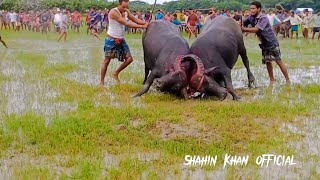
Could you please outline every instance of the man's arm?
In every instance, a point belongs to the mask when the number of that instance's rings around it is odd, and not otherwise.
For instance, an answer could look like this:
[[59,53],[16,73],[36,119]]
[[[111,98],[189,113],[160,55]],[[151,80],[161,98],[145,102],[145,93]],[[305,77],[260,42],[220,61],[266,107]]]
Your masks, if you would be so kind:
[[263,31],[267,25],[268,23],[269,25],[269,20],[266,16],[264,17],[259,19],[259,20],[255,26],[256,27],[250,28],[243,27],[240,29],[244,32],[254,33],[258,33],[259,31]]
[[281,20],[275,15],[273,15],[276,20],[280,23],[281,23]]
[[288,17],[287,18],[282,21],[284,22],[289,21],[291,17],[290,16]]
[[126,10],[126,11],[128,15],[128,19],[136,23],[137,24],[141,25],[145,25],[146,23],[146,22],[141,20],[137,18],[128,10]]
[[255,27],[251,28],[245,27],[241,27],[242,32],[255,33],[259,32],[259,28]]
[[131,21],[130,22],[125,20],[118,12],[115,12],[115,10],[111,10],[109,16],[110,14],[110,18],[116,20],[118,22],[131,28],[146,28],[147,26],[147,24],[143,25],[140,25],[135,23]]
[[[249,17],[246,18],[242,17],[241,15],[241,21],[243,21],[242,24],[244,27],[248,27],[248,26],[250,23]],[[242,19],[244,18],[244,20]]]

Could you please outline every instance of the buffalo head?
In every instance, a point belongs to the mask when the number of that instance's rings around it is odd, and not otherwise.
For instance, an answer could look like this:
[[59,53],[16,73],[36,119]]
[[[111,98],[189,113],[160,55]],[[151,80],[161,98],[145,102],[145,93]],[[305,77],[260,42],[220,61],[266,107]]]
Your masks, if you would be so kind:
[[187,96],[186,91],[188,84],[187,69],[189,69],[189,62],[185,62],[183,56],[178,56],[176,60],[172,66],[168,68],[168,74],[165,75],[160,78],[155,79],[154,83],[156,88],[162,92],[168,92],[172,94],[180,95]]
[[203,93],[210,96],[214,96],[220,99],[220,100],[224,100],[226,98],[227,94],[227,90],[219,84],[218,84],[214,78],[212,78],[212,74],[211,73],[215,71],[218,67],[208,68],[210,69],[205,70],[203,64],[201,60],[198,56],[194,55],[189,55],[185,56],[185,59],[190,59],[193,64],[191,67],[191,71],[189,81],[189,86],[191,91],[194,92],[198,92]]

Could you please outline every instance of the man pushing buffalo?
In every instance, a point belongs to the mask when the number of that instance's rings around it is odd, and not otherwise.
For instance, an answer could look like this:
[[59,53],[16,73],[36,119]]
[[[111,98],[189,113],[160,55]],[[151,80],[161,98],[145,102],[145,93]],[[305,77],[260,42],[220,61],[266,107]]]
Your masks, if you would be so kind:
[[[112,58],[118,58],[119,61],[124,62],[120,66],[112,75],[114,79],[118,82],[120,82],[119,77],[119,73],[127,67],[133,60],[130,51],[129,47],[124,38],[125,32],[125,26],[132,28],[142,28],[146,29],[148,25],[148,22],[145,22],[134,17],[134,16],[129,10],[129,0],[119,0],[119,3],[117,7],[110,10],[109,17],[109,25],[104,47],[105,57],[101,70],[101,78],[100,85],[104,85],[104,81],[108,66]],[[126,18],[127,18],[132,21],[127,21]]]
[[[261,42],[259,45],[262,50],[263,60],[262,58],[262,63],[267,65],[268,75],[269,73],[270,83],[275,82],[275,79],[273,74],[273,70],[272,61],[276,62],[280,68],[288,84],[290,81],[288,74],[287,69],[285,65],[282,61],[281,58],[281,54],[279,46],[279,43],[273,30],[272,27],[269,22],[268,17],[261,12],[262,7],[260,2],[254,1],[253,3],[252,1],[250,8],[251,12],[251,16],[244,20],[242,30],[243,32],[256,33],[259,38]],[[250,24],[253,26],[250,28],[246,27]]]

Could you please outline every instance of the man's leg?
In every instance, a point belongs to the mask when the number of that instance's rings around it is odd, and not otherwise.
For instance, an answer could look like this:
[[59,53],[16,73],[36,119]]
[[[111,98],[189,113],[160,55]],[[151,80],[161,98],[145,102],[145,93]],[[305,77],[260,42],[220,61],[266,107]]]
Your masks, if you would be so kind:
[[309,33],[309,29],[307,27],[305,30],[305,36],[307,40],[309,36],[308,37]]
[[293,39],[293,31],[291,31],[291,39]]
[[278,60],[280,61],[276,61],[276,62],[279,66],[285,78],[287,83],[290,83],[290,81],[286,66],[285,65],[282,61],[283,60]]
[[91,33],[92,36],[98,38],[96,39],[100,40],[99,35],[98,37],[97,30],[94,28],[92,28]]
[[119,73],[125,69],[128,65],[132,63],[133,59],[132,56],[129,56],[129,57],[125,59],[125,60],[120,66],[112,75],[115,80],[119,83],[120,83],[119,77]]
[[62,32],[58,40],[58,42],[61,40],[64,35],[64,32]]
[[7,48],[8,48],[6,44],[2,39],[0,35],[0,42]]
[[104,82],[107,71],[108,66],[111,60],[111,58],[108,58],[106,57],[102,65],[101,70],[101,76],[100,85],[104,85]]
[[64,41],[68,40],[67,39],[67,32],[64,32],[65,37],[64,35]]
[[11,22],[12,29],[15,31],[15,29],[14,22]]
[[274,75],[273,72],[273,67],[272,62],[266,62],[268,74],[269,74],[270,81],[271,83],[275,81]]
[[316,31],[313,31],[312,40],[314,40],[315,32]]

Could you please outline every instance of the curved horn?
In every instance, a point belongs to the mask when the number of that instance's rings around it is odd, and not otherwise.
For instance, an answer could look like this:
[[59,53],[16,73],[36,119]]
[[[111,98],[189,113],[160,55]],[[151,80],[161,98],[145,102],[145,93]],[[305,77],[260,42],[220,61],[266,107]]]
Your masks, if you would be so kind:
[[184,61],[184,56],[181,55],[177,57],[173,65],[173,70],[176,71],[182,71],[181,66],[183,59]]
[[191,88],[197,91],[201,91],[202,85],[203,85],[204,77],[204,66],[200,58],[197,56],[193,54],[189,54],[189,55],[184,56],[184,58],[189,58],[195,62],[197,67],[195,72],[192,72],[189,84]]
[[193,54],[191,54],[184,56],[183,59],[186,58],[190,58],[196,63],[197,67],[197,69],[195,74],[202,75],[203,75],[204,71],[204,66],[201,59],[197,56]]
[[212,67],[208,69],[207,68],[204,72],[204,74],[208,74],[216,69],[221,68],[218,66],[214,67]]

